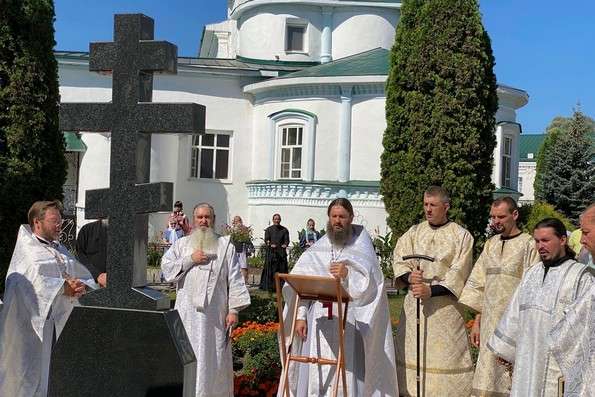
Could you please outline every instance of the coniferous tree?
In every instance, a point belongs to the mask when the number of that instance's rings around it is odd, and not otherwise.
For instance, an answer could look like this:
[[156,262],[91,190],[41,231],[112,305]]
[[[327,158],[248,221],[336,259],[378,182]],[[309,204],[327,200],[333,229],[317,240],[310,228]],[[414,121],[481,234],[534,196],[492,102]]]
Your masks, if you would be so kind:
[[563,123],[557,117],[552,124],[554,128],[548,129],[548,140],[544,141],[537,160],[537,172],[535,185],[536,191],[536,199],[552,204],[557,209],[576,224],[580,213],[592,202],[595,195],[595,155],[594,146],[595,122],[577,109],[571,118],[566,118]]
[[19,225],[27,222],[27,210],[35,200],[62,199],[62,188],[66,174],[64,139],[58,127],[59,95],[58,90],[57,63],[53,55],[54,39],[53,21],[54,17],[54,6],[52,0],[3,0],[0,10],[0,222],[2,229],[0,236],[0,290],[3,289],[5,275],[15,243]]
[[489,37],[482,24],[476,0],[403,0],[394,46],[391,51],[390,70],[387,85],[386,113],[387,125],[383,141],[384,149],[381,166],[381,190],[388,215],[388,222],[397,237],[422,218],[422,193],[430,184],[439,184],[449,189],[452,196],[450,216],[467,227],[477,239],[485,229],[494,187],[491,180],[495,142],[495,114],[498,106],[496,79],[493,71],[494,61]]

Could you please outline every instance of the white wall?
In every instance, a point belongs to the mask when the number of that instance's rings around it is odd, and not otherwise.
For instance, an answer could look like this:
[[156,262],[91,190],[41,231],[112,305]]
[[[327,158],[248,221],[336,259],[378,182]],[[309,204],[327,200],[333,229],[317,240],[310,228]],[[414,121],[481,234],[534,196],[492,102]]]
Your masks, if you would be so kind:
[[[155,81],[155,88],[153,98],[154,102],[193,102],[206,106],[206,132],[231,131],[231,151],[230,180],[224,181],[190,178],[191,144],[191,136],[178,135],[162,139],[159,162],[161,165],[159,174],[162,181],[174,181],[174,200],[182,200],[185,205],[185,212],[190,216],[193,205],[200,202],[210,202],[217,212],[217,225],[225,223],[236,214],[243,216],[247,208],[247,197],[245,181],[250,179],[251,135],[252,118],[250,102],[243,96],[239,76],[220,76],[179,71],[178,76],[159,76]],[[162,215],[163,226],[165,221]]]
[[297,109],[317,114],[318,121],[316,128],[315,167],[314,180],[337,180],[337,154],[336,149],[338,145],[339,117],[340,108],[339,97],[335,99],[306,98],[278,101],[271,101],[264,104],[255,104],[253,114],[254,119],[253,132],[254,161],[252,165],[252,180],[263,180],[267,178],[269,165],[268,161],[269,157],[269,120],[268,116],[276,112],[288,109]]
[[355,96],[353,104],[352,113],[351,158],[351,169],[350,176],[352,180],[363,180],[376,181],[380,180],[380,156],[383,151],[382,140],[384,132],[386,128],[385,111],[385,98],[365,97]]
[[522,187],[520,190],[522,194],[520,201],[523,202],[533,202],[535,198],[534,195],[534,183],[536,175],[536,162],[535,161],[531,162],[519,162],[519,177],[522,178]]
[[[277,55],[281,61],[318,61],[320,56],[320,41],[322,18],[321,8],[312,6],[285,4],[287,5],[273,5],[265,7],[258,7],[247,11],[243,14],[238,22],[239,38],[239,46],[238,55],[250,58],[274,60]],[[288,18],[298,19],[308,23],[306,53],[286,53],[286,39],[285,35],[286,27],[286,22]]]
[[[278,56],[281,61],[320,61],[321,35],[324,22],[322,7],[299,4],[279,4],[252,8],[243,13],[238,22],[239,37],[238,42],[238,54],[244,57],[271,60]],[[379,47],[390,49],[394,41],[395,31],[400,12],[396,9],[365,7],[350,7],[343,6],[333,8],[332,15],[332,56],[334,60]],[[305,54],[286,53],[285,48],[286,21],[294,18],[308,23],[307,34],[307,47]]]
[[395,31],[399,14],[398,10],[386,9],[376,9],[368,7],[340,7],[335,9],[333,16],[332,53],[333,59],[337,59],[356,54],[375,48],[380,47],[390,49],[394,43]]

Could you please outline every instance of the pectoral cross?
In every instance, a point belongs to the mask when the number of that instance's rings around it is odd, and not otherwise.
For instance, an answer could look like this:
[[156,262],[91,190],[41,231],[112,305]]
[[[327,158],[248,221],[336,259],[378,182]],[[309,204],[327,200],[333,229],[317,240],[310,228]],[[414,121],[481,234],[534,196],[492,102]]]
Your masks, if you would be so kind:
[[327,308],[328,312],[327,317],[330,321],[331,320],[333,319],[333,302],[331,301],[323,301],[322,304],[323,308]]

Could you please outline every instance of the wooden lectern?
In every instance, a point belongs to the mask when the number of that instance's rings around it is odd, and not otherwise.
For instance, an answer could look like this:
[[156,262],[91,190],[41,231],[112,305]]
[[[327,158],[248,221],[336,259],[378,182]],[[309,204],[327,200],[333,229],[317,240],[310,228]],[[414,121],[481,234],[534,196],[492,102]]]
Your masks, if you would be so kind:
[[[344,337],[348,305],[351,298],[341,284],[340,280],[333,277],[315,276],[278,273],[275,275],[277,302],[281,340],[281,352],[283,363],[283,370],[281,374],[280,385],[283,389],[283,395],[289,397],[288,372],[290,361],[323,365],[330,365],[338,367],[335,374],[332,396],[336,397],[338,392],[339,376],[341,377],[343,389],[343,396],[347,397],[347,387],[345,367],[345,358]],[[324,302],[337,303],[338,307],[338,336],[339,346],[337,359],[296,355],[291,352],[294,339],[298,308],[300,299],[316,300]],[[286,348],[283,315],[283,299],[281,289],[281,279],[289,284],[296,293],[293,311],[293,320],[291,326],[291,336],[289,346]]]

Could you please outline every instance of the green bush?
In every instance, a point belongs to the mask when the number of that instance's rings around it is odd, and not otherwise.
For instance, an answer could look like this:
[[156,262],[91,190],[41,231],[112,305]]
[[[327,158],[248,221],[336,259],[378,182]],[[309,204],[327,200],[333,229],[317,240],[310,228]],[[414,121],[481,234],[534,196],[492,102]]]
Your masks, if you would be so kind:
[[147,265],[148,267],[159,268],[161,264],[161,259],[163,255],[163,251],[154,245],[149,243],[147,251]]
[[252,321],[259,323],[275,322],[278,321],[276,302],[276,296],[265,292],[261,295],[260,293],[251,293],[251,305],[239,312],[239,324]]
[[389,231],[385,236],[379,235],[373,238],[373,243],[376,253],[379,258],[379,264],[383,273],[385,277],[391,280],[394,278],[393,263],[393,254],[396,241],[392,238],[393,234]]
[[537,223],[546,218],[555,218],[561,220],[569,231],[575,230],[575,228],[571,221],[549,204],[540,202],[537,202],[533,204],[527,204],[520,207],[519,212],[520,213],[519,220],[519,227],[525,232],[532,234],[534,228]]

